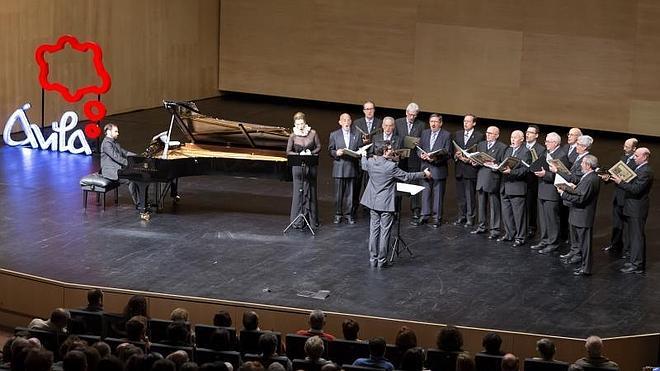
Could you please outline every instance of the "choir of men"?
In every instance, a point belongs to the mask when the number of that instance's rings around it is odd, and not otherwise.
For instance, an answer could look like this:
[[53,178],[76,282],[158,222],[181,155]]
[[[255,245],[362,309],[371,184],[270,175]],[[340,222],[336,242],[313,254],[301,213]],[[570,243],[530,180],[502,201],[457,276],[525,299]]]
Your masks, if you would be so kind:
[[431,177],[423,180],[422,199],[411,197],[412,225],[430,224],[434,228],[440,228],[443,219],[444,199],[449,163],[454,163],[458,217],[453,225],[476,226],[470,233],[474,235],[485,234],[491,240],[512,242],[512,247],[520,247],[529,242],[531,250],[546,255],[559,251],[564,239],[563,229],[569,232],[568,251],[558,256],[564,264],[577,264],[574,275],[587,276],[592,272],[592,244],[595,213],[601,181],[616,187],[612,205],[612,233],[610,243],[603,250],[611,252],[622,252],[627,261],[620,271],[624,273],[642,273],[645,268],[646,244],[644,230],[649,207],[649,194],[653,181],[653,173],[648,163],[650,152],[647,148],[638,148],[637,138],[625,140],[621,161],[634,171],[635,177],[631,180],[601,172],[597,175],[598,159],[589,153],[594,140],[577,128],[569,129],[566,144],[562,146],[560,135],[554,132],[545,135],[545,147],[538,142],[540,133],[539,126],[529,125],[526,131],[514,130],[507,145],[499,141],[500,129],[495,126],[487,127],[485,139],[476,128],[477,118],[473,113],[465,115],[462,129],[452,135],[443,129],[442,115],[431,114],[427,128],[418,118],[419,106],[411,102],[406,108],[406,117],[381,121],[374,117],[374,103],[368,100],[363,106],[365,117],[352,123],[347,113],[340,115],[340,128],[330,134],[329,152],[333,160],[333,177],[335,181],[335,223],[340,223],[343,217],[351,224],[355,223],[353,201],[361,188],[355,185],[358,174],[357,159],[343,154],[345,147],[355,152],[362,144],[373,143],[375,148],[387,142],[392,151],[406,147],[410,150],[408,157],[402,155],[398,167],[409,172],[430,171]]

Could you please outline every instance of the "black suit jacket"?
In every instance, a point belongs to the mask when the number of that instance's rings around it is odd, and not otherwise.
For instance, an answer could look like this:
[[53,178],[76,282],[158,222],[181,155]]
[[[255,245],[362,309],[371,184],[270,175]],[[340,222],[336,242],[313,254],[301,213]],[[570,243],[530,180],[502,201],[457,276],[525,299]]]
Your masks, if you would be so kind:
[[[464,135],[465,131],[463,130],[456,131],[454,136],[454,140],[461,148],[466,149],[484,140],[483,134],[475,129],[474,128],[472,134],[466,144],[464,140]],[[455,174],[456,178],[477,179],[477,168],[468,163],[455,159]]]
[[431,171],[433,179],[446,179],[448,174],[448,161],[450,158],[452,149],[451,136],[449,132],[441,128],[438,133],[433,148],[430,149],[431,129],[425,129],[422,133],[419,147],[428,152],[437,151],[435,150],[444,149],[448,154],[437,157],[434,161],[428,162],[430,161],[421,160],[420,170],[427,168]]
[[[416,119],[413,123],[410,133],[408,134],[406,117],[395,119],[395,133],[401,138],[401,142],[403,143],[405,136],[420,137],[423,130],[425,129],[426,125],[422,120]],[[410,158],[402,160],[399,164],[401,168],[408,169],[419,169],[420,164],[420,160],[415,151],[417,150],[411,149]]]
[[[366,123],[366,119],[363,117],[353,121],[352,125],[358,128],[364,132],[368,134],[370,134],[376,130],[382,127],[382,120],[378,118],[374,117],[373,120],[371,131],[368,130]],[[359,130],[357,131],[361,134],[362,134]],[[377,132],[380,133],[380,131]]]
[[649,207],[649,195],[653,182],[653,172],[648,163],[641,166],[634,171],[638,175],[629,183],[622,182],[616,186],[625,191],[623,215],[631,217],[644,218],[647,218]]
[[[476,185],[476,190],[483,190],[484,192],[493,193],[499,192],[500,186],[501,172],[482,166],[478,166],[478,169]],[[489,151],[488,146],[488,142],[484,140],[477,145],[477,150],[488,154],[495,159],[497,163],[501,163],[505,159],[504,155],[507,147],[503,142],[496,141]]]
[[569,165],[572,167],[578,155],[575,149],[571,152],[569,154],[570,148],[571,146],[568,144],[564,144],[561,148],[566,154],[569,161]]
[[[615,187],[613,204],[619,206],[624,206],[625,190],[619,187]],[[624,154],[624,155],[621,156],[620,160],[623,162],[632,169],[636,169],[636,165],[632,156],[628,156]]]
[[[538,198],[542,200],[559,201],[560,197],[554,184],[555,174],[549,171],[549,167],[547,161],[544,161],[543,168],[546,172],[544,177],[538,178]],[[569,167],[568,158],[564,151],[560,148],[550,155],[551,158],[560,160],[566,167]],[[545,157],[548,153],[546,151]]]
[[[505,195],[514,196],[526,196],[527,192],[527,184],[526,180],[527,172],[527,167],[520,162],[517,167],[511,170],[511,174],[503,174],[501,184],[501,193]],[[526,163],[530,164],[531,157],[529,150],[522,144],[517,150],[514,157],[518,158]],[[513,147],[508,147],[505,152],[504,159],[511,157],[513,151]]]
[[574,226],[584,228],[589,228],[593,227],[600,184],[600,179],[594,171],[586,175],[578,182],[574,193],[565,192],[560,196],[563,200],[568,202],[569,210],[569,223]]

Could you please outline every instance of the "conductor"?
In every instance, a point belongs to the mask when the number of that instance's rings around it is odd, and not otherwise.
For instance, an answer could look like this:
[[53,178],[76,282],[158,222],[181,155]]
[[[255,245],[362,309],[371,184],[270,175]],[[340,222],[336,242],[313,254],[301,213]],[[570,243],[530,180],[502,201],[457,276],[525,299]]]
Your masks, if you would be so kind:
[[396,180],[408,182],[426,177],[431,178],[430,170],[426,169],[422,172],[406,172],[400,169],[392,159],[394,154],[390,141],[385,141],[375,149],[373,157],[368,159],[364,155],[361,160],[362,169],[369,173],[369,180],[360,203],[370,209],[370,234],[369,241],[370,267],[386,268],[387,264],[386,260],[395,209],[395,202]]

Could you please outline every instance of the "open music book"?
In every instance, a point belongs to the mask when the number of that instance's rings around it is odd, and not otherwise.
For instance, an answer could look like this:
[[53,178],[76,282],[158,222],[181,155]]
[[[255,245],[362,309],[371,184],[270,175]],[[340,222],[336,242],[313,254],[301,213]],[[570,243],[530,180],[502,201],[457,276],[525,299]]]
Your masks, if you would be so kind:
[[413,184],[404,183],[400,182],[396,182],[396,191],[405,193],[409,193],[411,195],[415,195],[419,193],[424,190],[424,188],[426,187]]
[[555,176],[554,184],[556,188],[569,193],[575,193],[576,185],[567,181],[567,180],[558,173]]
[[563,162],[558,159],[552,159],[548,161],[548,164],[551,164],[556,167],[557,171],[557,173],[568,174],[570,174],[570,170],[565,166]]
[[620,178],[626,183],[628,183],[638,176],[634,171],[634,170],[627,166],[623,161],[619,161],[609,169],[608,168],[607,172]]
[[507,158],[503,160],[500,164],[484,165],[485,166],[498,171],[503,171],[507,168],[512,169],[516,168],[521,162],[522,161],[518,158],[514,157],[507,157]]
[[429,155],[431,158],[435,159],[448,155],[448,153],[446,149],[442,148],[434,151],[428,152],[423,149],[417,145],[415,146],[420,152],[421,150],[421,153]]
[[540,171],[544,169],[544,166],[543,166],[546,162],[545,158],[537,158],[537,159],[532,162],[533,163],[527,164],[525,161],[521,161],[522,164],[528,168],[530,172],[536,172]]
[[367,149],[371,147],[374,143],[370,143],[361,147],[356,151],[354,151],[348,148],[344,148],[343,150],[343,154],[354,158],[359,158],[366,154]]

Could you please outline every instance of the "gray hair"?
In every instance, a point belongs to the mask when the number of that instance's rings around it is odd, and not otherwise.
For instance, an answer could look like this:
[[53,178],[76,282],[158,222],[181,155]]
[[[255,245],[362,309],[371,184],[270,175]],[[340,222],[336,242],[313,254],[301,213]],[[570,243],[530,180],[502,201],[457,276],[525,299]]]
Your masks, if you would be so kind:
[[561,143],[561,136],[555,132],[551,132],[546,135],[546,140],[550,140],[559,144]]
[[594,141],[592,137],[588,135],[582,135],[578,137],[577,142],[579,144],[583,145],[588,149],[590,149]]
[[591,169],[596,169],[598,166],[598,159],[593,155],[589,154],[585,156],[584,156],[582,160],[583,163],[585,163],[590,166]]
[[387,116],[383,118],[382,122],[385,123],[387,121],[392,121],[390,122],[395,123],[395,119],[394,118],[390,116]]
[[414,113],[418,113],[419,111],[419,107],[416,103],[412,102],[408,104],[406,108],[406,112]]

